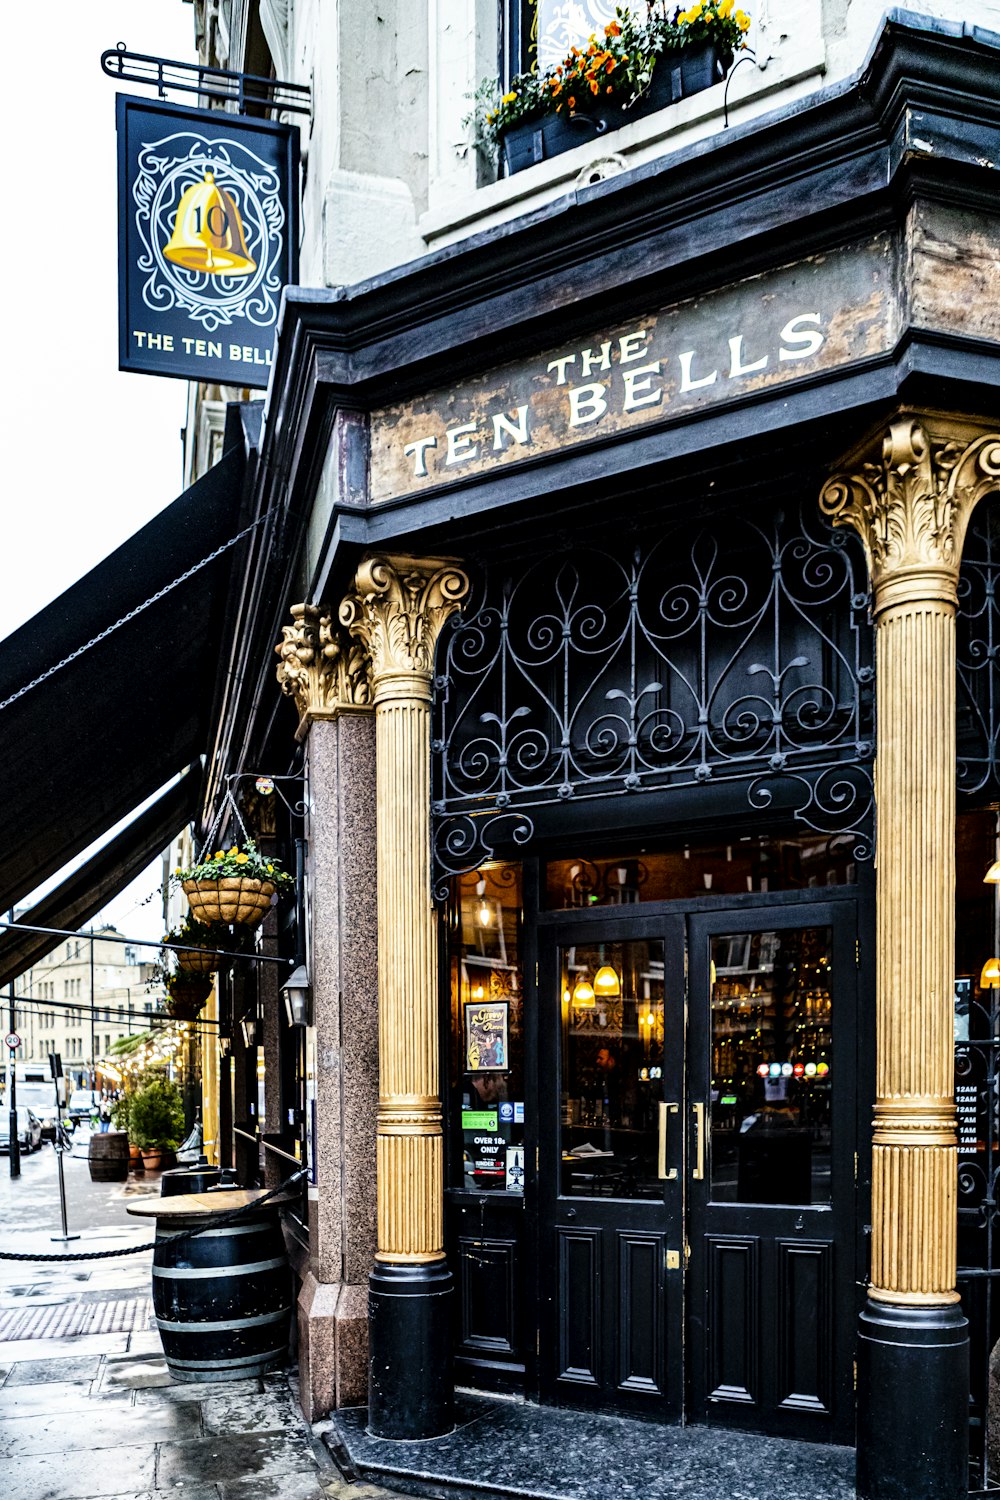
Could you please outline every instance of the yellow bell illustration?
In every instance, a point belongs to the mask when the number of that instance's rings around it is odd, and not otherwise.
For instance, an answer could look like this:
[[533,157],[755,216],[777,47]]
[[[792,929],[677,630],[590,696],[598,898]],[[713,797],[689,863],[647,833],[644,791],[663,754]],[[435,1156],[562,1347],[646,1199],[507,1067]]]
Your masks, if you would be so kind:
[[186,268],[214,275],[246,276],[256,270],[256,263],[249,254],[238,209],[232,197],[215,182],[213,172],[206,169],[203,182],[192,185],[184,191],[177,210],[172,234],[162,253],[166,258]]

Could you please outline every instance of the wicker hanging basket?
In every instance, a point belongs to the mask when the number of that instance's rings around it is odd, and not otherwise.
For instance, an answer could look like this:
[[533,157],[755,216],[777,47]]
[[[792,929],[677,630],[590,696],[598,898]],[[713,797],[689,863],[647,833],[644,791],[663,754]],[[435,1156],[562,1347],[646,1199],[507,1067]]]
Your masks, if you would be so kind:
[[211,981],[207,977],[191,974],[179,973],[170,979],[166,1005],[167,1014],[176,1020],[194,1021],[200,1013],[211,991]]
[[237,876],[208,880],[187,879],[183,881],[183,889],[188,898],[191,913],[198,921],[234,923],[250,927],[257,926],[270,908],[276,888],[273,882]]
[[219,956],[211,950],[196,951],[187,952],[177,951],[175,955],[178,969],[188,974],[208,975],[216,971],[219,965]]

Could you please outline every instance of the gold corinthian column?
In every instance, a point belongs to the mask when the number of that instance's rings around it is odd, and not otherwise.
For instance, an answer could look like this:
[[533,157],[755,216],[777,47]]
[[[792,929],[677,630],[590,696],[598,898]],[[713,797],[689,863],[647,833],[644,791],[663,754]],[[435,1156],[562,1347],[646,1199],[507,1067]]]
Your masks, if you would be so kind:
[[431,897],[430,793],[430,716],[435,646],[445,622],[461,605],[470,587],[465,573],[452,561],[375,554],[364,559],[340,611],[341,620],[370,656],[376,718],[379,1089],[377,1128],[377,1252],[369,1283],[369,1430],[382,1437],[417,1439],[441,1434],[452,1426],[450,1276],[443,1252],[443,1141],[440,1093],[436,916]]
[[876,1096],[873,1127],[871,1283],[858,1335],[858,1495],[869,1500],[956,1500],[967,1491],[968,1334],[956,1287],[957,1144],[953,1080],[955,824],[955,621],[959,568],[968,520],[979,498],[999,485],[1000,436],[963,419],[905,411],[845,461],[844,470],[823,487],[819,504],[835,524],[853,527],[864,545],[873,590],[877,661]]

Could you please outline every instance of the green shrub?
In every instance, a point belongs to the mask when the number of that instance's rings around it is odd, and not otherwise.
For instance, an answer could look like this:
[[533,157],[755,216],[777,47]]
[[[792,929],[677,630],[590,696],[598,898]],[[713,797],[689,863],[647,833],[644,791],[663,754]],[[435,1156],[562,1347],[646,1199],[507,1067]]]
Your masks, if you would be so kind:
[[146,1083],[133,1095],[129,1108],[129,1137],[133,1144],[144,1150],[175,1149],[184,1135],[184,1118],[181,1093],[175,1084],[159,1077]]

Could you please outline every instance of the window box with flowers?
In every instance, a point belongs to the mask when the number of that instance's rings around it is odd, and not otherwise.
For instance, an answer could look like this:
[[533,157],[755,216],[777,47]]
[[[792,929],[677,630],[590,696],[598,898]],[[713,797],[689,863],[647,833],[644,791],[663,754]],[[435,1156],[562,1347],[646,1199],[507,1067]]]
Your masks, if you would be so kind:
[[508,176],[723,81],[737,52],[745,48],[749,17],[735,6],[735,0],[698,0],[688,9],[669,13],[664,0],[653,0],[644,22],[619,8],[600,39],[592,35],[586,49],[574,47],[561,63],[543,74],[528,72],[514,77],[505,93],[494,79],[485,81],[477,91],[471,119],[481,148],[494,159],[500,158]]

